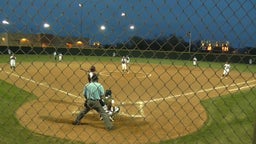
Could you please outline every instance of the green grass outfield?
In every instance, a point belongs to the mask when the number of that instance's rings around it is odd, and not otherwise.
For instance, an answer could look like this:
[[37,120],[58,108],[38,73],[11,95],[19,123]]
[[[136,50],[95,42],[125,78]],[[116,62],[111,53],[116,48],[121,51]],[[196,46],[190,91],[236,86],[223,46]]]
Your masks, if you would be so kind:
[[[132,58],[131,56],[131,64],[142,63],[151,64],[177,66],[185,66],[189,67],[192,66],[192,59],[191,61],[183,60],[163,59],[159,59],[139,58]],[[63,55],[63,61],[66,62],[75,62],[73,61],[82,62],[121,62],[121,57],[111,57],[91,56],[67,56]],[[48,62],[55,62],[53,55],[16,55],[17,59],[17,64],[26,62],[30,62],[32,63],[37,61]],[[255,65],[244,64],[236,63],[232,64],[231,62],[231,69],[232,71],[256,73],[256,70]],[[199,61],[199,68],[204,68],[223,69],[223,67],[224,63],[216,62]],[[1,55],[0,59],[0,63],[4,63],[9,64],[9,55]]]
[[[192,134],[173,140],[161,142],[161,144],[213,144],[248,144],[252,143],[253,130],[253,126],[256,119],[255,111],[256,111],[256,88],[246,91],[242,91],[232,94],[207,100],[201,102],[205,108],[209,116],[205,126],[198,131]],[[52,137],[40,135],[32,132],[21,126],[15,116],[16,110],[23,104],[36,98],[34,95],[7,83],[1,80],[0,81],[0,94],[1,102],[0,109],[1,107],[0,124],[0,143],[3,144],[15,143],[24,144],[35,144],[33,143],[42,144],[48,143],[61,144],[76,144],[80,142],[69,141]],[[189,66],[191,62],[187,61],[159,60],[155,59],[130,59],[136,63],[141,63],[170,64],[184,66],[184,65]],[[121,58],[103,57],[73,57],[64,57],[64,61],[98,61],[107,62],[105,61],[119,62]],[[49,61],[50,56],[21,56],[17,55],[17,62]],[[248,65],[236,64],[237,70],[244,72],[252,72],[256,71],[249,67]],[[200,66],[217,68],[222,65],[219,63],[215,63],[201,62]],[[0,63],[6,63],[9,56],[1,56]]]

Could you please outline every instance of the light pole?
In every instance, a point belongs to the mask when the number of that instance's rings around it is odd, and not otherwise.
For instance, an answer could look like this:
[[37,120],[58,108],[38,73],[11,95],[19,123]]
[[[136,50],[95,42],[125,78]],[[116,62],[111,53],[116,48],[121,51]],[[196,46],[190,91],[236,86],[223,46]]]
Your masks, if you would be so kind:
[[[5,39],[8,50],[9,51],[10,51],[9,46],[9,38],[8,29],[6,29],[6,35]],[[8,20],[2,20],[2,24],[5,25],[9,25],[10,24]],[[8,51],[8,53],[9,53],[9,52]]]
[[82,39],[83,31],[83,5],[84,4],[80,3],[77,5],[79,6],[81,10],[80,15],[80,39]]
[[188,32],[187,35],[189,38],[189,54],[191,51],[191,42],[192,44],[191,37],[192,36],[191,32]]

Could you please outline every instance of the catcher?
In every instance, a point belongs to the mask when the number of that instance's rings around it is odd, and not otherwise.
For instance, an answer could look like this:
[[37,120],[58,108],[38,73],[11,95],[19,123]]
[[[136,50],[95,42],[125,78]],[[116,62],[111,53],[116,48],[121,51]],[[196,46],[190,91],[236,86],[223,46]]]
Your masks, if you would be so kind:
[[[110,120],[113,121],[115,120],[113,119],[115,115],[119,113],[120,109],[121,108],[117,106],[116,107],[115,102],[112,96],[112,92],[111,90],[107,90],[105,91],[105,95],[101,100],[101,104],[103,107],[103,108],[109,116]],[[102,117],[100,117],[100,120],[102,120]]]

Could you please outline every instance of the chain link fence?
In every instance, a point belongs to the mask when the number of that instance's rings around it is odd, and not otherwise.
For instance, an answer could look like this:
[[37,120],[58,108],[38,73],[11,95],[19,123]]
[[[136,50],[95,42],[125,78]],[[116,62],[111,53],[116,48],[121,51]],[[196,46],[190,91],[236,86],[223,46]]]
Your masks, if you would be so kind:
[[[187,0],[168,1],[164,0],[63,0],[48,1],[28,0],[2,0],[0,6],[0,16],[1,20],[0,31],[0,55],[1,90],[0,143],[7,143],[96,143],[190,143],[228,143],[236,144],[255,143],[254,128],[256,104],[255,98],[256,72],[255,66],[256,42],[255,36],[256,32],[256,2],[252,0],[242,0],[236,1],[224,0],[220,1],[200,0],[193,1]],[[91,66],[95,66],[100,83],[104,87],[104,91],[111,89],[112,107],[106,111],[107,117],[103,121],[97,111],[92,110],[83,117],[79,123],[73,123],[86,104],[84,90],[89,83],[88,76]],[[107,130],[104,124],[107,119],[112,119],[113,129]]]

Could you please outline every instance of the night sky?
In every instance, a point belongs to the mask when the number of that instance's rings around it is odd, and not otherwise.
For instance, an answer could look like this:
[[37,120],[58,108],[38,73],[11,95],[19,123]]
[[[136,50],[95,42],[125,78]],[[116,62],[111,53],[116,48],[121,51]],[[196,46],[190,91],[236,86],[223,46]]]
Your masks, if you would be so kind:
[[[11,24],[7,25],[1,25],[1,32],[43,33],[48,33],[63,36],[89,37],[94,41],[99,41],[103,43],[113,44],[118,42],[127,40],[130,37],[135,35],[145,38],[152,38],[168,36],[172,34],[184,38],[185,41],[188,41],[187,32],[191,32],[192,36],[192,41],[201,40],[224,41],[229,41],[231,45],[235,47],[256,46],[256,0],[164,0],[76,0],[2,0],[0,4],[0,20],[6,20]],[[44,28],[43,25],[46,21],[50,26],[50,28]],[[106,29],[101,31],[100,27],[104,25]],[[80,2],[83,7],[78,7]],[[134,29],[130,29],[130,26],[134,26]],[[124,12],[125,16],[120,15]]]

